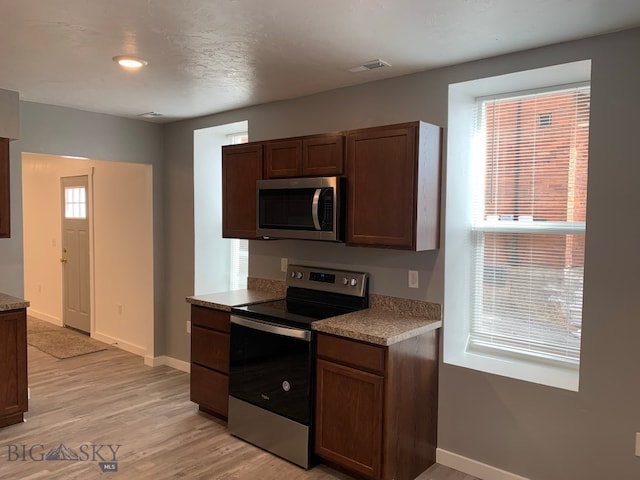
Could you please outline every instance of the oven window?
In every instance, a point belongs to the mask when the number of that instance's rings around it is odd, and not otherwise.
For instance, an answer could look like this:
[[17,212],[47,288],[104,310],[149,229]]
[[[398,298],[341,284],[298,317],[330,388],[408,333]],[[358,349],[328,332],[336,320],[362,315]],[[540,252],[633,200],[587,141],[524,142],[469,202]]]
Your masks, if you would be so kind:
[[312,398],[311,391],[313,368],[312,343],[307,341],[257,330],[231,323],[231,341],[229,387],[230,395],[303,424],[310,425],[312,406]]

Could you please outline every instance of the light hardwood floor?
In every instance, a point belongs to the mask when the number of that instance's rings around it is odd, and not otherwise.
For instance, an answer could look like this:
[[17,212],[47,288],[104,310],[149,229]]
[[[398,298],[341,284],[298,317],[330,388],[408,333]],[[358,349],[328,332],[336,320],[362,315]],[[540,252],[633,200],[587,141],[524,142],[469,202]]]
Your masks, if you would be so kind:
[[[212,417],[198,412],[197,406],[189,401],[189,375],[165,366],[153,368],[144,366],[141,358],[112,347],[105,351],[63,360],[58,360],[29,346],[29,383],[31,394],[26,422],[0,430],[0,479],[49,480],[124,479],[147,480],[176,479],[265,480],[299,479],[320,480],[346,480],[351,478],[322,465],[306,471],[229,435],[225,425]],[[418,480],[477,480],[471,477],[436,464],[420,476]],[[40,457],[61,444],[78,452],[83,461],[37,461]],[[108,447],[103,447],[93,461],[92,448],[87,445],[121,445],[116,454],[118,472],[101,473],[98,461],[114,459]],[[28,456],[31,448],[33,459]]]

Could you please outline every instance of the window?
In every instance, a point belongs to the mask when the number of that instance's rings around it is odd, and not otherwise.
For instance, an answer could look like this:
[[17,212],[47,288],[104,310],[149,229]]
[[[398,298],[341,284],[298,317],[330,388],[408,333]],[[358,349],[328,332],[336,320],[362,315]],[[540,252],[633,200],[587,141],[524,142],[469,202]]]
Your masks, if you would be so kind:
[[546,113],[542,114],[538,114],[538,126],[542,127],[546,126],[550,126],[552,123],[552,114],[550,113]]
[[87,219],[86,198],[86,192],[85,187],[65,187],[65,218],[70,219]]
[[444,362],[450,364],[571,390],[578,390],[581,333],[586,221],[590,91],[590,60],[577,62],[450,85],[445,232]]
[[[506,351],[513,355],[533,356],[549,361],[577,364],[579,360],[584,268],[584,238],[586,217],[589,107],[590,91],[588,85],[557,91],[477,100],[478,122],[476,132],[482,146],[476,158],[478,175],[474,179],[474,212],[472,224],[472,300],[470,348]],[[549,122],[543,130],[536,128],[542,110],[547,118],[556,118],[553,125]]]

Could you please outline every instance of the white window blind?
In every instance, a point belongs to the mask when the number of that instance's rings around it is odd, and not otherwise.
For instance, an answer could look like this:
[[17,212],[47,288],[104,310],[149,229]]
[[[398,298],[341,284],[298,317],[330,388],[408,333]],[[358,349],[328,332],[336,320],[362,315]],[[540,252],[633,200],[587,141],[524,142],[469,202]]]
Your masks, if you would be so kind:
[[231,265],[230,286],[232,290],[235,289],[246,288],[247,284],[248,260],[248,240],[242,239],[232,239],[231,252]]
[[475,164],[472,229],[471,233],[473,250],[471,320],[468,350],[493,352],[567,364],[578,364],[580,355],[587,190],[590,90],[588,84],[573,87],[521,95],[486,98],[477,100],[477,143]]

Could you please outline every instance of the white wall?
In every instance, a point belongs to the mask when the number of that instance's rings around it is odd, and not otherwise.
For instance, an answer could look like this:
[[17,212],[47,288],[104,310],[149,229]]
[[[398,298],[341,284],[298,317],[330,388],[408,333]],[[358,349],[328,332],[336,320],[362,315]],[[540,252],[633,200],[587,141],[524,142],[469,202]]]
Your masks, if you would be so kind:
[[93,256],[92,336],[108,343],[116,342],[123,348],[144,356],[153,356],[153,321],[154,313],[152,167],[148,165],[91,160],[77,160],[54,156],[24,153],[22,162],[25,296],[31,301],[30,314],[62,325],[62,273],[60,261],[61,223],[60,177],[84,173],[93,167]]
[[230,290],[231,282],[230,277],[232,240],[222,238],[222,196],[221,147],[231,143],[228,135],[247,131],[248,122],[244,121],[220,126],[207,128],[194,131],[193,177],[194,181],[194,295]]

